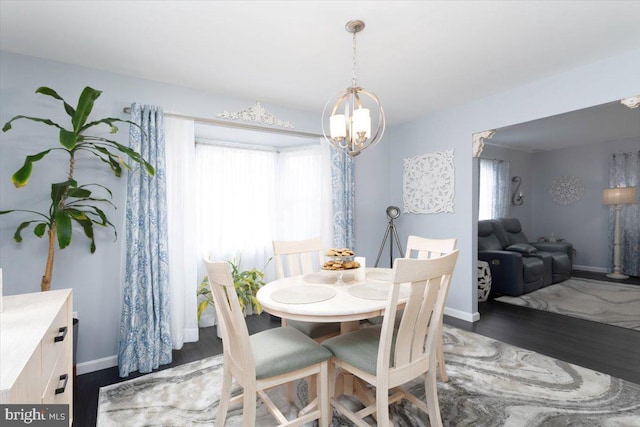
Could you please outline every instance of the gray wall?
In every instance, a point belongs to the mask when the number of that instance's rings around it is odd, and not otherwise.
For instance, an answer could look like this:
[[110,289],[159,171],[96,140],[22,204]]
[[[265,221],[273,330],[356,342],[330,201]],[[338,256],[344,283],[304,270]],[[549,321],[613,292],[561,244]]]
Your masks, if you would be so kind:
[[[636,151],[640,149],[640,138],[627,140],[607,142],[579,147],[535,153],[531,162],[535,165],[533,169],[534,190],[531,207],[532,211],[532,226],[527,236],[531,239],[536,239],[541,236],[549,236],[551,232],[573,243],[576,250],[575,267],[598,271],[607,271],[607,227],[609,207],[602,205],[602,190],[608,188],[609,176],[609,158],[611,153]],[[567,205],[557,205],[549,198],[548,189],[557,176],[576,176],[583,180],[585,188],[583,197],[575,204]]]

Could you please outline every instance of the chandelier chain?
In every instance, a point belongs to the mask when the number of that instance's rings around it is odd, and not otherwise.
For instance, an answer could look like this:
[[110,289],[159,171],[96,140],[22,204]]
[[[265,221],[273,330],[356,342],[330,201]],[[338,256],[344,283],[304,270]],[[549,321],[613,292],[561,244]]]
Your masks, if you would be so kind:
[[352,80],[352,85],[353,87],[357,86],[357,55],[356,36],[357,32],[353,32],[353,59]]

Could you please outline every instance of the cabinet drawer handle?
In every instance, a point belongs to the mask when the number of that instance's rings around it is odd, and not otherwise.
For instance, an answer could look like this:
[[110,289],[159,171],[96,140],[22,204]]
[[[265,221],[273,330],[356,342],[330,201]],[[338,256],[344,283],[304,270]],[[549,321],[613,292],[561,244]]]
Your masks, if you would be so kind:
[[64,393],[68,382],[68,374],[62,374],[59,379],[60,381],[64,381],[62,387],[58,388],[55,389],[55,393],[56,395]]
[[66,327],[60,327],[59,329],[59,333],[62,335],[59,335],[54,338],[54,342],[60,342],[64,340],[66,336],[68,331],[68,327],[64,326]]

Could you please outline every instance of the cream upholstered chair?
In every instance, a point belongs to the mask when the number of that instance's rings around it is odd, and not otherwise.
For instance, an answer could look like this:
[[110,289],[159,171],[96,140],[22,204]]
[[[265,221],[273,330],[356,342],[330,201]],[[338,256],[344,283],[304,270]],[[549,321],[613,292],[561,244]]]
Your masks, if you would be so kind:
[[[428,414],[432,426],[442,426],[437,393],[436,374],[436,349],[443,308],[439,303],[438,293],[442,286],[447,286],[451,278],[459,252],[455,251],[438,258],[420,260],[399,258],[395,260],[392,275],[392,286],[386,304],[382,325],[365,328],[327,340],[322,344],[335,354],[331,361],[338,370],[350,373],[376,387],[375,402],[355,413],[335,399],[331,400],[333,407],[359,426],[369,426],[363,418],[376,412],[378,426],[390,426],[388,405],[405,398]],[[426,404],[399,386],[421,375],[425,375],[425,386]],[[398,330],[394,327],[401,284],[408,282],[410,290]],[[335,378],[332,374],[331,384]]]
[[[323,243],[320,237],[315,238],[295,241],[273,241],[273,246],[277,278],[281,279],[292,276],[304,274],[310,274],[314,272],[314,267],[318,268],[323,265]],[[282,319],[282,325],[294,327],[314,339],[319,341],[339,334],[340,330],[340,323],[330,323],[308,322]]]
[[[457,243],[457,239],[452,238],[446,239],[433,239],[410,235],[407,242],[407,250],[404,257],[409,258],[428,259],[442,256],[451,252],[456,249]],[[442,381],[448,381],[448,376],[446,371],[443,348],[442,335],[442,320],[441,325],[438,335],[437,356],[439,374]],[[439,303],[444,307],[448,294],[450,285],[448,282],[446,286],[441,287],[439,294]],[[441,316],[445,313],[443,309]]]
[[[318,419],[320,426],[328,426],[330,414],[328,398],[328,361],[332,354],[324,347],[294,328],[282,327],[271,329],[249,336],[245,320],[240,307],[228,263],[224,262],[212,262],[205,260],[210,285],[223,338],[223,354],[224,360],[222,390],[216,418],[216,426],[220,427],[224,425],[229,406],[243,402],[242,427],[255,426],[256,408],[256,393],[260,396],[269,410],[281,425],[296,426]],[[265,390],[310,376],[315,376],[317,380],[316,399],[307,406],[296,420],[288,421],[267,395]],[[231,387],[233,377],[242,388],[244,393],[231,399]]]

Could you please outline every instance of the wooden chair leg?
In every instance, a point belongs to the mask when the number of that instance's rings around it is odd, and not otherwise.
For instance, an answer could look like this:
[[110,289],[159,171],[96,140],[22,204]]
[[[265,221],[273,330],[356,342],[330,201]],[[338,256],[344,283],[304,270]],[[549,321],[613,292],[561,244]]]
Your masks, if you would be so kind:
[[430,368],[425,377],[425,395],[427,403],[430,425],[433,426],[441,427],[442,423],[437,392],[436,371]]
[[317,390],[317,382],[318,377],[315,375],[311,376],[306,378],[306,379],[308,387],[308,398],[310,402],[318,396],[316,389]]
[[448,376],[446,370],[444,355],[443,350],[443,339],[441,333],[437,342],[437,361],[439,372],[439,374],[441,381],[446,382],[448,381]]
[[391,424],[389,418],[389,392],[388,387],[376,387],[376,404],[377,424],[380,426],[390,426]]
[[294,383],[295,382],[290,382],[286,384],[286,399],[288,402],[293,404],[295,400]]
[[225,362],[223,369],[223,379],[221,391],[220,400],[217,411],[216,418],[216,427],[223,427],[225,423],[231,394],[232,376],[230,370],[226,367],[229,365]]
[[255,388],[255,384],[247,386],[244,387],[243,406],[242,427],[255,427],[256,411],[256,395],[257,391]]
[[329,387],[328,368],[329,362],[326,361],[321,364],[319,374],[316,382],[316,393],[318,401],[318,408],[320,411],[319,427],[328,427],[332,419],[331,414],[329,400]]

